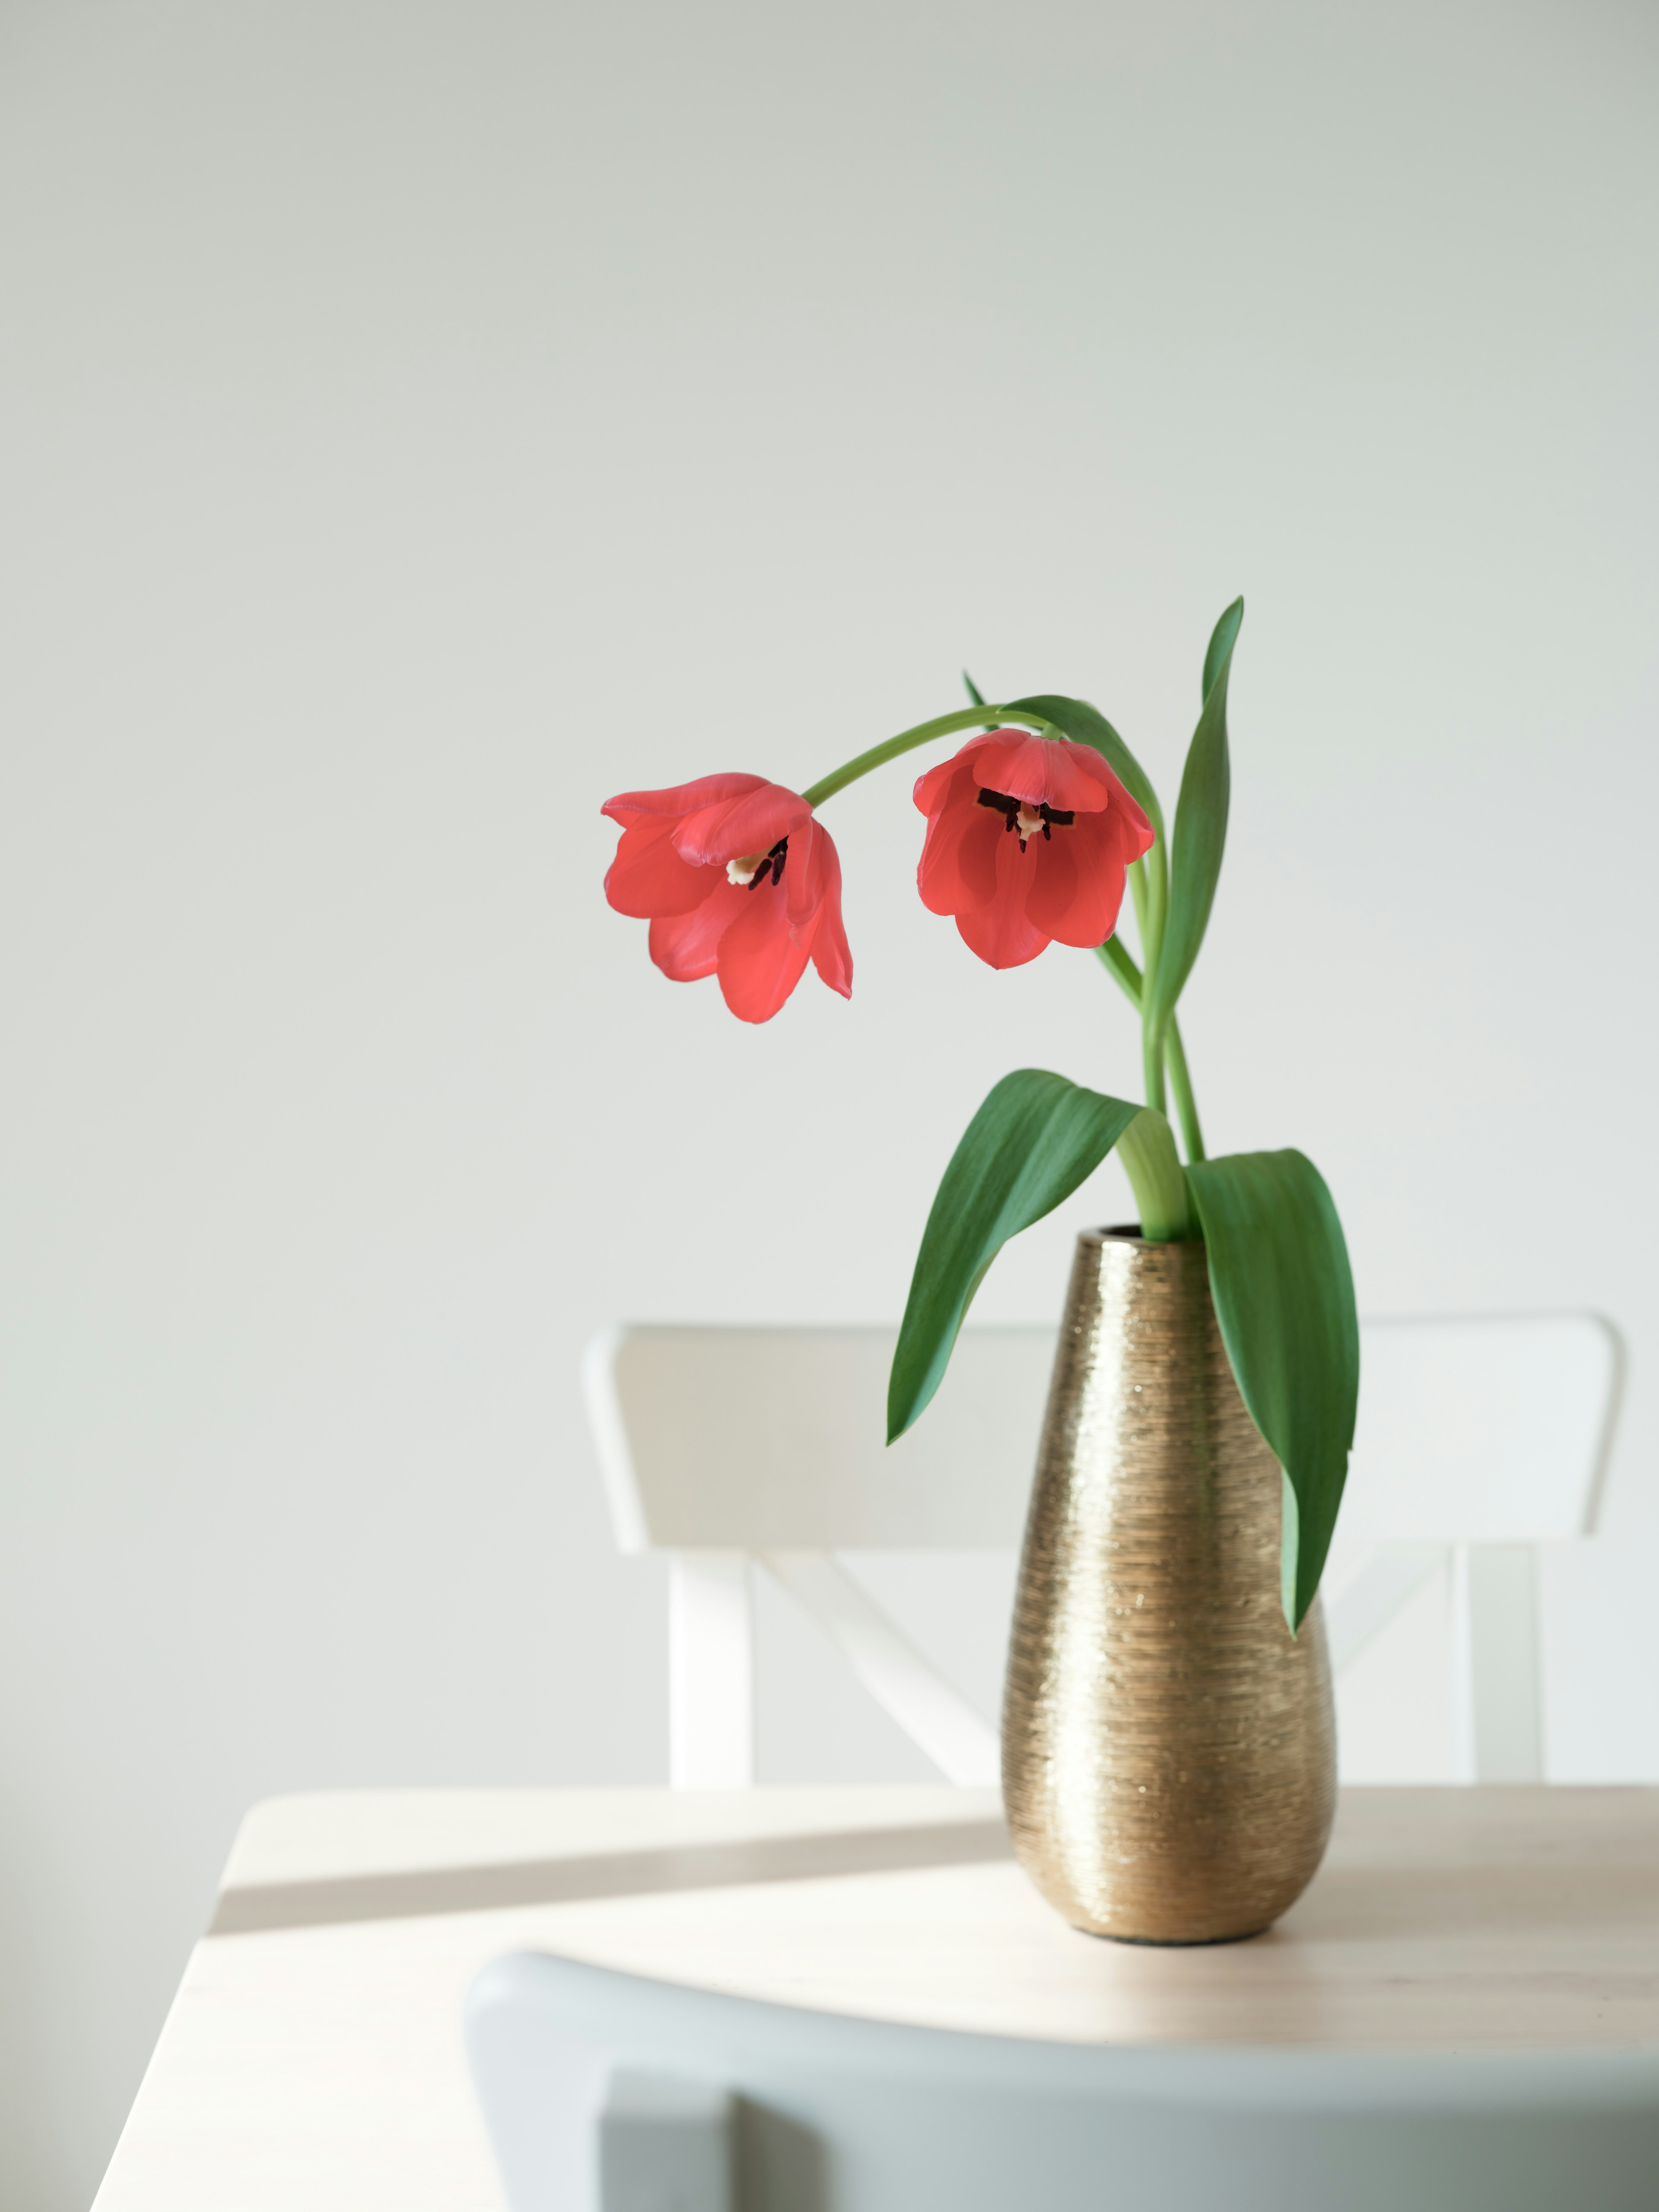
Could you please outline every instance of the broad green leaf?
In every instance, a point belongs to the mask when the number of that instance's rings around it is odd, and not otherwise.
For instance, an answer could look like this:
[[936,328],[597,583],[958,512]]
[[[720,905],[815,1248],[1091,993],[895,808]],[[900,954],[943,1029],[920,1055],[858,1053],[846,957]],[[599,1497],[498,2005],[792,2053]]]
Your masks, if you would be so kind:
[[1206,655],[1203,708],[1186,758],[1170,854],[1170,879],[1169,906],[1159,946],[1156,972],[1148,990],[1147,1021],[1156,1032],[1167,1022],[1196,959],[1208,922],[1222,862],[1230,800],[1230,769],[1226,711],[1231,662],[1244,611],[1242,599],[1228,608],[1217,624]]
[[988,1095],[956,1149],[934,1199],[918,1255],[889,1381],[888,1443],[902,1434],[924,1411],[944,1376],[961,1324],[981,1281],[1003,1243],[1060,1204],[1097,1167],[1142,1109],[1138,1105],[1093,1092],[1048,1072],[1025,1068],[1006,1076]]
[[1095,708],[1084,702],[1060,695],[1033,695],[1008,703],[1049,720],[1074,742],[1087,744],[1100,752],[1150,818],[1158,836],[1163,836],[1163,815],[1150,779],[1118,732]]
[[1344,1235],[1330,1193],[1317,1170],[1299,1151],[1287,1150],[1188,1163],[1185,1172],[1207,1245],[1212,1296],[1231,1364],[1253,1422],[1280,1462],[1286,1480],[1282,1528],[1282,1577],[1286,1620],[1298,1629],[1319,1584],[1342,1495],[1356,1422],[1360,1347],[1352,1284]]

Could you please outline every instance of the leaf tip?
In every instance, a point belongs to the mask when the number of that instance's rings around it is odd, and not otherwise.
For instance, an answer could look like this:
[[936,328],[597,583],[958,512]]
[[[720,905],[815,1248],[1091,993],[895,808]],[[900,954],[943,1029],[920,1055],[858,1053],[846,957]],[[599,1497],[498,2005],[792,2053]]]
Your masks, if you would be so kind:
[[1292,1638],[1296,1638],[1301,1622],[1297,1609],[1297,1586],[1299,1559],[1299,1511],[1296,1492],[1287,1473],[1281,1465],[1281,1520],[1280,1584],[1281,1608]]
[[1215,624],[1205,658],[1202,684],[1203,700],[1207,703],[1218,679],[1228,665],[1242,625],[1245,600],[1241,593],[1224,611]]

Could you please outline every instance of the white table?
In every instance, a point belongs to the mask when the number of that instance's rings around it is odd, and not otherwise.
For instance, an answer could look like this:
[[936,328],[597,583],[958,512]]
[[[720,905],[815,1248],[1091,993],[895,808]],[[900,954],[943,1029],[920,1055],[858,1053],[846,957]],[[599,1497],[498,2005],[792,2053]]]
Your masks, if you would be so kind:
[[702,1986],[896,2021],[1073,2041],[1507,2051],[1659,2048],[1659,1790],[1494,1788],[1346,1790],[1329,1856],[1310,1892],[1269,1935],[1244,1944],[1176,1952],[1107,1944],[1071,1931],[1042,1904],[1010,1859],[994,1793],[945,1789],[381,1792],[276,1799],[251,1813],[233,1852],[211,1930],[196,1948],[95,2207],[111,2212],[499,2212],[500,2197],[465,2066],[459,2026],[464,1990],[480,1966],[506,1951],[535,1947]]

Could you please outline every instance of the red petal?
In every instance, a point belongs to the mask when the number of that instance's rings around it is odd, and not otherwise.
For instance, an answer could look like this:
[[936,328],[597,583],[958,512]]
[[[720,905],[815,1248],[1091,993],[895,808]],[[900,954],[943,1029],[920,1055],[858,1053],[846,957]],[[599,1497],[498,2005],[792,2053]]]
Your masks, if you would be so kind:
[[803,830],[792,834],[782,883],[782,891],[790,927],[810,932],[822,905],[831,866],[839,883],[839,866],[831,839],[820,825],[810,819]]
[[1113,781],[1115,787],[1112,811],[1116,817],[1126,865],[1142,856],[1155,842],[1155,833],[1149,817],[1124,786],[1114,775]]
[[982,905],[957,913],[957,930],[970,949],[994,968],[1003,969],[1025,963],[1045,949],[1050,938],[1027,916],[1026,902],[1035,878],[1035,854],[1030,848],[1022,855],[1016,835],[1005,832],[999,841],[995,861],[997,881],[995,896]]
[[994,904],[955,918],[962,939],[970,950],[994,969],[1004,969],[1026,963],[1047,949],[1050,940],[1010,906]]
[[980,787],[994,787],[978,771],[978,757],[988,749],[1000,755],[1006,748],[1002,740],[1017,746],[1025,741],[1026,732],[1006,728],[973,737],[950,758],[919,777],[912,794],[918,809],[929,816],[938,812],[951,794],[949,787],[958,772],[973,785],[975,796]]
[[842,996],[851,998],[853,963],[842,916],[840,864],[832,839],[815,823],[812,830],[812,860],[817,911],[814,923],[799,932],[802,942],[808,944],[811,958],[822,981]]
[[702,901],[714,881],[708,870],[690,866],[678,856],[671,841],[674,818],[646,817],[624,830],[604,885],[607,901],[615,910],[638,919],[685,913]]
[[600,812],[626,826],[643,817],[668,816],[678,818],[723,800],[729,800],[764,786],[764,778],[733,772],[706,776],[680,786],[660,790],[626,793],[605,801]]
[[672,981],[696,981],[714,972],[720,940],[743,913],[747,893],[705,872],[700,872],[708,893],[693,911],[653,919],[648,942],[651,959]]
[[995,733],[999,741],[981,740],[975,763],[984,787],[1058,811],[1099,811],[1127,793],[1101,755],[1093,749],[1066,740],[1024,737],[1013,732]]
[[1033,840],[1032,850],[1039,863],[1025,905],[1028,919],[1055,940],[1082,949],[1103,944],[1115,927],[1125,890],[1127,858],[1133,857],[1134,832],[1115,809],[1106,814],[1082,817],[1072,828],[1055,828],[1049,844]]
[[799,980],[806,963],[808,951],[789,927],[786,904],[778,888],[769,885],[750,896],[746,890],[735,895],[746,902],[746,908],[726,932],[720,942],[717,971],[722,994],[731,1012],[752,1024],[766,1021],[778,1012]]
[[674,832],[675,847],[688,862],[724,865],[731,860],[766,852],[781,838],[796,834],[811,820],[811,811],[799,795],[775,784],[763,783],[743,793],[689,814]]
[[960,749],[956,754],[918,777],[913,790],[913,799],[918,810],[931,817],[939,810],[952,777],[967,764],[975,747],[971,744]]
[[924,904],[938,915],[956,914],[981,908],[998,894],[998,848],[1004,838],[1014,843],[1001,812],[978,805],[978,784],[969,767],[931,817],[918,869],[918,889]]

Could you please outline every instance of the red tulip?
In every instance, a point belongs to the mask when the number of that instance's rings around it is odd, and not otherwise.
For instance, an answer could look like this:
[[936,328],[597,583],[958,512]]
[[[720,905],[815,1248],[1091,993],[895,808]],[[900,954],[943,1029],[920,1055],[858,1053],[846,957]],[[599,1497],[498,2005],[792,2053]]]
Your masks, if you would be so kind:
[[974,738],[952,757],[919,778],[914,800],[929,821],[917,877],[922,902],[934,913],[954,915],[962,939],[982,959],[998,969],[1024,964],[1055,940],[1084,949],[1102,945],[1115,930],[1124,892],[1127,866],[1151,848],[1154,834],[1147,817],[1097,750],[1006,726]]
[[604,886],[610,905],[622,914],[650,920],[649,951],[654,963],[673,981],[693,981],[716,973],[727,1006],[741,1018],[757,1024],[774,1016],[799,981],[809,957],[829,987],[850,997],[852,962],[841,915],[841,868],[834,843],[800,796],[756,775],[725,773],[666,790],[624,793],[608,800],[601,811],[621,825],[623,833]]

